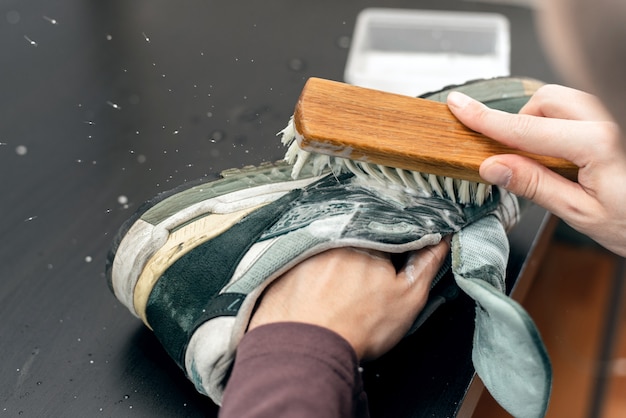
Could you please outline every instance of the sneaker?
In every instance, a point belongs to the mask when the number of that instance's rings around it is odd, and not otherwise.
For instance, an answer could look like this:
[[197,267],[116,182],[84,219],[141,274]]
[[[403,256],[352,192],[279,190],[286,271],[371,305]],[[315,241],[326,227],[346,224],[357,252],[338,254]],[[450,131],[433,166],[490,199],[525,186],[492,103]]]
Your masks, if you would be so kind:
[[[298,179],[292,178],[293,164],[279,162],[223,172],[220,179],[187,184],[149,200],[122,226],[115,239],[107,260],[106,273],[110,287],[117,298],[153,331],[168,353],[185,372],[199,392],[207,395],[219,405],[237,345],[245,333],[256,302],[268,285],[298,263],[328,249],[349,246],[400,254],[438,243],[443,236],[457,233],[472,223],[493,214],[499,225],[512,226],[518,218],[517,200],[509,193],[495,188],[483,205],[462,204],[440,196],[427,196],[392,177],[371,179],[350,172],[338,173],[305,165],[299,168]],[[508,86],[517,80],[499,82]]]

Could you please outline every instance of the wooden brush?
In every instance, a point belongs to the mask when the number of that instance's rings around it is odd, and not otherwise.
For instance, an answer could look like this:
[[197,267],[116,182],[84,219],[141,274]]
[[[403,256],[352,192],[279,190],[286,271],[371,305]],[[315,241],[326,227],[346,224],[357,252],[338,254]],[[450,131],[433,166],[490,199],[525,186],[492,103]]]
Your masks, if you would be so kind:
[[572,180],[577,179],[578,167],[566,160],[527,153],[503,145],[464,126],[449,110],[446,104],[428,100],[384,92],[317,78],[309,78],[298,100],[293,118],[296,140],[301,150],[362,162],[475,182],[483,182],[478,173],[480,164],[487,157],[498,154],[517,154],[529,157],[556,172]]

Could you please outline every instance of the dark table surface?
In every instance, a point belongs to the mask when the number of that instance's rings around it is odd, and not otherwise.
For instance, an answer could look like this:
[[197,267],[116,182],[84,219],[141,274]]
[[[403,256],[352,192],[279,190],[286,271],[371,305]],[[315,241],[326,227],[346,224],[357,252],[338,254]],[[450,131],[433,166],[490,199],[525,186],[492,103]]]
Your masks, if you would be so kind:
[[[512,73],[555,82],[536,40],[531,10],[462,1],[265,0],[261,1],[213,0],[191,1],[5,0],[0,1],[0,202],[0,416],[213,416],[218,408],[194,390],[148,330],[114,299],[105,282],[103,268],[109,243],[119,225],[144,201],[157,193],[201,176],[209,176],[224,169],[280,159],[284,151],[274,135],[286,124],[305,80],[311,76],[341,80],[356,16],[361,9],[374,6],[500,12],[511,21]],[[468,360],[474,308],[461,297],[438,312],[424,328],[377,362],[365,366],[365,377],[374,416],[451,416],[456,412],[473,372]],[[524,271],[544,220],[544,212],[533,207],[511,236],[513,250],[509,268],[512,279]]]

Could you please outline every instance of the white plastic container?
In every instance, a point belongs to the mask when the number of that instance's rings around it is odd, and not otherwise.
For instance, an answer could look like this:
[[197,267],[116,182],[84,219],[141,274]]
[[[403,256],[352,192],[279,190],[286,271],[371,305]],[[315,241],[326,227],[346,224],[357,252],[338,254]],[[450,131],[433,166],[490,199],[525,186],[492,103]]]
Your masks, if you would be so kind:
[[350,84],[413,96],[439,89],[451,84],[458,84],[474,79],[510,75],[510,46],[509,23],[505,16],[497,14],[483,13],[370,8],[362,11],[358,16],[345,70],[344,80]]

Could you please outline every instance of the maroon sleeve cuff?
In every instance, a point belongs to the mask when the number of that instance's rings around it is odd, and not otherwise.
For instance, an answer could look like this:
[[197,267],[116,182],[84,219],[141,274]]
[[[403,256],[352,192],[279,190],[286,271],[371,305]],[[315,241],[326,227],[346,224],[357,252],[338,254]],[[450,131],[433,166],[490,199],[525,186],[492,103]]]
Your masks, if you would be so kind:
[[247,333],[238,346],[234,366],[224,394],[223,405],[219,415],[223,418],[230,417],[340,417],[367,416],[367,402],[363,387],[356,354],[348,342],[333,331],[314,325],[290,322],[263,325]]

